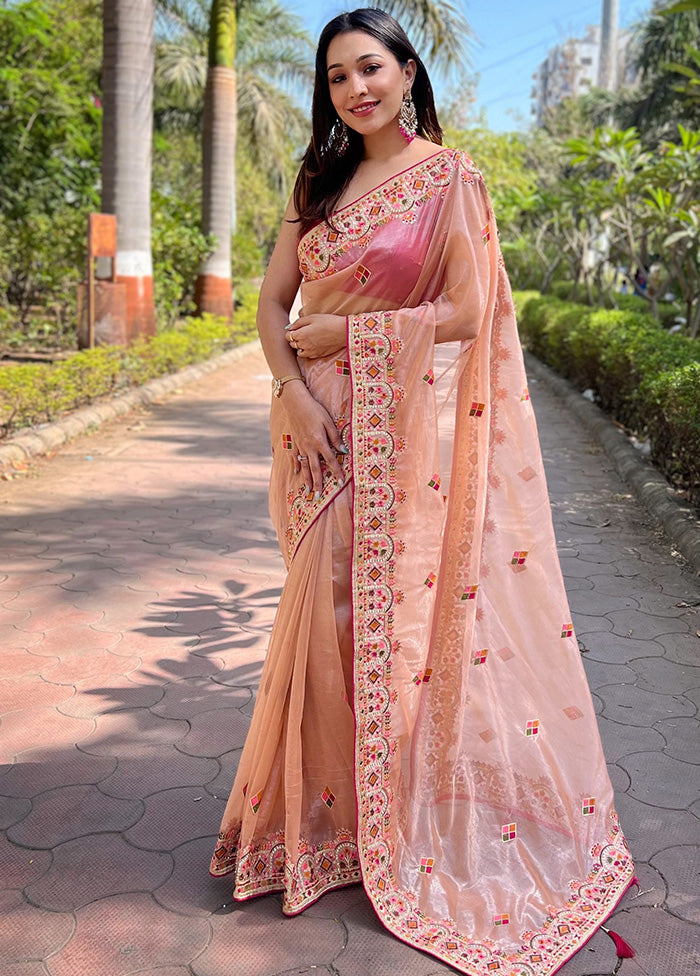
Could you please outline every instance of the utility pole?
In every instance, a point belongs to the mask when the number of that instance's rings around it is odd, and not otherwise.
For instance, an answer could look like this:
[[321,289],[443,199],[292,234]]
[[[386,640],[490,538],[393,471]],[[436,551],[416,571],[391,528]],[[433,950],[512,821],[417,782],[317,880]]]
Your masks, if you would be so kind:
[[617,61],[617,46],[619,14],[619,0],[603,0],[601,33],[598,74],[598,86],[605,90],[612,91],[616,89]]

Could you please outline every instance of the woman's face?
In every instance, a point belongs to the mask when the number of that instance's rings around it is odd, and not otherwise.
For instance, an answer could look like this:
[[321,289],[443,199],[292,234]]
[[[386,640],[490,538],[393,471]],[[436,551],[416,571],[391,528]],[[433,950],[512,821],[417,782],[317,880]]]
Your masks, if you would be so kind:
[[415,74],[415,62],[410,60],[404,68],[392,53],[380,41],[360,30],[337,34],[330,43],[327,51],[328,82],[332,102],[341,120],[363,136],[371,135],[390,125],[394,125],[405,92],[410,90]]

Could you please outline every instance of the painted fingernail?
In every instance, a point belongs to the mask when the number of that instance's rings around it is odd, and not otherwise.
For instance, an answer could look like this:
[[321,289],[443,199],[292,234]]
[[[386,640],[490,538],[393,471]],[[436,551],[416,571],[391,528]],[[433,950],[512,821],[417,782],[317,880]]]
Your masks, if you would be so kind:
[[338,449],[339,452],[345,455],[349,454],[349,449],[343,444],[341,444]]
[[284,327],[285,332],[293,328],[292,324],[290,323]]
[[320,491],[316,491],[314,495],[314,499],[317,503],[320,499]]

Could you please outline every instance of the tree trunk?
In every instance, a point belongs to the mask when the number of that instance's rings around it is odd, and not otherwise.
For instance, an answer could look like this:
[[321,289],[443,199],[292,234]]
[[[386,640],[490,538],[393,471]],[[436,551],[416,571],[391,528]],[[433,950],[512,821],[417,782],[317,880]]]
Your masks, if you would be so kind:
[[152,126],[153,120],[154,21],[152,0],[104,0],[103,31],[103,70],[102,211],[117,216],[117,279],[126,284],[127,304],[127,334],[130,341],[140,336],[155,334],[150,207]]
[[235,196],[235,152],[237,113],[236,98],[236,79],[234,67],[237,25],[235,3],[230,0],[214,0],[211,12],[209,43],[209,63],[205,96],[202,143],[202,228],[205,234],[213,235],[216,242],[214,252],[202,262],[196,284],[195,299],[199,313],[206,312],[231,319],[233,314],[233,300],[231,282],[231,241]]

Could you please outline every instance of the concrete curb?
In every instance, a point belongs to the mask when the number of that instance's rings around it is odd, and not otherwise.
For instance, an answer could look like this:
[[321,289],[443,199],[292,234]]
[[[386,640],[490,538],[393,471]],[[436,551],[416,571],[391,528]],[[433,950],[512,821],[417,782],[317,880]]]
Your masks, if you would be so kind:
[[569,383],[532,355],[525,351],[525,361],[528,372],[538,380],[546,383],[599,441],[621,477],[634,491],[637,497],[662,527],[696,574],[700,574],[700,522],[697,511],[689,504],[680,500],[663,476],[631,446],[625,435],[600,408],[587,400]]
[[99,426],[104,422],[127,413],[139,405],[148,404],[186,384],[190,383],[211,372],[228,365],[261,348],[260,340],[253,340],[204,362],[191,365],[175,373],[152,380],[144,385],[108,400],[101,401],[84,408],[79,409],[60,420],[38,427],[27,428],[0,445],[0,468],[48,453],[75,437]]

